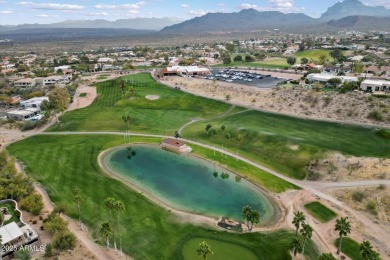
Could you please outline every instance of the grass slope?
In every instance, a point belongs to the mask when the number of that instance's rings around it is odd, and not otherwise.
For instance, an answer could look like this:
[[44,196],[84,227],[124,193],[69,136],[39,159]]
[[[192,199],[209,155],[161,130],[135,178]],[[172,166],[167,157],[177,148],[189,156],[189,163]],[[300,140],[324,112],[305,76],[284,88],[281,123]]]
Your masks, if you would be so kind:
[[322,204],[316,201],[304,205],[304,206],[311,214],[323,223],[329,222],[330,220],[334,219],[337,215],[336,213],[328,208]]
[[228,243],[215,240],[212,240],[204,238],[194,238],[186,243],[183,248],[183,253],[184,259],[189,260],[199,260],[199,256],[197,254],[197,249],[199,248],[199,244],[205,240],[210,247],[213,254],[208,257],[208,259],[213,260],[239,259],[252,260],[256,260],[257,258],[255,254],[246,248],[238,245]]
[[[195,123],[188,126],[183,132],[183,137],[215,145],[219,147],[223,146],[233,153],[238,149],[240,155],[267,166],[291,177],[303,180],[306,176],[305,167],[314,159],[322,157],[327,151],[338,151],[342,153],[357,156],[368,156],[386,158],[390,157],[390,140],[378,135],[374,129],[328,122],[302,119],[257,111],[250,111],[218,119]],[[205,127],[208,123],[218,130],[218,135],[205,135]],[[226,130],[222,132],[219,127],[226,125]],[[237,140],[238,135],[242,135],[242,141]],[[291,149],[294,145],[300,149]]]
[[[124,201],[126,209],[125,213],[121,215],[122,242],[124,251],[137,259],[183,259],[182,248],[189,241],[194,238],[200,237],[243,246],[255,254],[258,259],[290,259],[290,243],[295,234],[288,231],[281,231],[266,233],[235,234],[213,230],[188,224],[181,224],[175,221],[175,217],[168,211],[152,203],[141,194],[134,191],[118,181],[110,178],[101,171],[97,162],[97,157],[100,152],[111,147],[125,143],[122,136],[88,135],[84,136],[75,135],[71,136],[35,136],[10,145],[7,149],[26,165],[26,172],[45,187],[53,203],[64,203],[68,209],[67,214],[77,219],[77,209],[72,197],[72,190],[76,187],[81,187],[84,199],[81,203],[81,212],[83,221],[88,225],[96,238],[98,226],[102,223],[109,220],[109,213],[102,204],[107,197],[113,197]],[[317,259],[319,253],[311,241],[306,250],[309,259]],[[131,142],[159,142],[161,139],[131,137]],[[103,244],[103,240],[97,239]]]
[[[218,115],[224,113],[232,106],[222,102],[204,98],[181,92],[157,83],[148,72],[124,77],[123,78],[127,83],[127,88],[130,88],[130,79],[134,80],[135,96],[130,98],[124,94],[121,94],[118,85],[113,81],[108,81],[97,84],[98,97],[90,107],[69,112],[60,117],[60,123],[51,127],[49,131],[125,131],[126,127],[122,119],[122,115],[130,115],[132,118],[130,122],[130,131],[149,133],[167,134],[171,135],[184,124],[194,118],[206,118]],[[160,99],[152,101],[145,98],[146,95],[159,95]]]
[[[360,244],[354,240],[350,238],[346,237],[345,236],[342,240],[341,252],[348,256],[350,258],[354,260],[364,260],[360,253]],[[334,244],[337,248],[339,244],[339,238],[337,238]]]
[[297,59],[298,64],[302,58],[306,58],[310,61],[311,60],[318,61],[321,55],[326,55],[327,57],[327,59],[332,59],[330,55],[331,50],[307,50],[300,52],[299,50],[295,55],[295,56]]

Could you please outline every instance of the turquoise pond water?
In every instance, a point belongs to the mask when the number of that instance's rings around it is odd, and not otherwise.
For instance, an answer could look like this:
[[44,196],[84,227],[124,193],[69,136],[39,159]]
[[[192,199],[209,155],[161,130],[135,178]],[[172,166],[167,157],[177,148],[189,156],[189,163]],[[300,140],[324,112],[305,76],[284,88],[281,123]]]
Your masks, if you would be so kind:
[[274,208],[268,199],[259,189],[249,182],[243,179],[237,182],[234,174],[229,171],[229,178],[225,179],[221,178],[222,168],[216,167],[219,176],[214,178],[214,165],[204,160],[191,156],[187,156],[166,151],[157,146],[137,145],[130,146],[135,153],[129,160],[128,156],[129,152],[126,148],[113,149],[104,156],[103,162],[106,168],[113,173],[125,178],[167,205],[176,209],[182,210],[198,214],[216,217],[226,216],[238,220],[242,220],[242,208],[247,205],[261,212],[261,223],[269,222],[274,215]]

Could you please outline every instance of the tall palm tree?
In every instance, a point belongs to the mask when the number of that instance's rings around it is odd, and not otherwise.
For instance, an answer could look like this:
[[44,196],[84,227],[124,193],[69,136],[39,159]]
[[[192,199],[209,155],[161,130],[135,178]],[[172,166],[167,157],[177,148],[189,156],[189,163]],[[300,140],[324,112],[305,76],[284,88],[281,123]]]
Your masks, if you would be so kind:
[[304,252],[306,240],[311,238],[312,236],[313,228],[308,224],[303,223],[302,225],[302,229],[300,231],[304,239],[302,247],[301,260],[303,259]]
[[371,244],[368,240],[364,240],[360,245],[360,252],[364,260],[365,259],[370,259],[370,257],[372,253],[373,249]]
[[294,217],[292,222],[296,228],[296,234],[295,234],[297,238],[299,227],[300,229],[300,225],[304,223],[306,219],[304,213],[300,211],[298,211],[294,213]]
[[302,246],[300,242],[297,238],[294,238],[292,242],[292,245],[294,258],[295,260],[296,258],[297,253],[300,253],[302,250]]
[[80,205],[80,201],[81,201],[83,197],[82,198],[82,193],[81,189],[78,188],[74,188],[72,194],[73,192],[73,199],[77,204],[79,217],[80,229],[83,230],[83,225],[81,220]]
[[115,204],[114,208],[116,212],[117,216],[118,233],[118,234],[120,241],[120,246],[121,256],[122,254],[122,248],[121,239],[120,228],[119,221],[120,213],[124,212],[125,211],[125,207],[124,203],[120,200],[119,200],[115,202]]
[[337,252],[337,254],[340,254],[341,250],[342,240],[343,236],[347,236],[351,231],[350,221],[349,223],[348,218],[349,217],[341,217],[341,218],[336,220],[335,230],[339,232],[339,244]]
[[197,252],[198,256],[204,257],[202,258],[205,260],[206,260],[208,256],[208,255],[212,255],[214,253],[211,251],[211,247],[204,241],[199,244],[199,249],[198,247]]
[[[110,197],[108,197],[104,202],[104,204],[109,211],[110,215],[110,223],[113,227],[113,222],[112,211],[115,207],[115,199]],[[113,238],[115,251],[117,250],[116,243],[115,235],[115,231],[116,230],[112,229]]]
[[112,232],[112,228],[110,223],[108,222],[104,222],[106,223],[102,223],[100,227],[99,234],[102,237],[106,239],[106,244],[108,250],[109,247],[109,238],[108,238],[111,232]]

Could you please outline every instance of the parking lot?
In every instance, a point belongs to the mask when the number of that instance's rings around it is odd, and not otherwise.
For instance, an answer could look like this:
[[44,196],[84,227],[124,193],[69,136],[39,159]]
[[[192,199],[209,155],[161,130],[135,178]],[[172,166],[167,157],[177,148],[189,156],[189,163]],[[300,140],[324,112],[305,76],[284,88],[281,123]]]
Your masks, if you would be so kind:
[[242,84],[254,87],[263,88],[271,88],[277,85],[279,83],[287,80],[282,78],[273,77],[269,74],[264,74],[256,72],[251,72],[243,70],[231,69],[221,70],[215,69],[211,71],[212,75],[209,75],[203,78],[209,80],[216,80],[223,81],[231,83],[235,83]]

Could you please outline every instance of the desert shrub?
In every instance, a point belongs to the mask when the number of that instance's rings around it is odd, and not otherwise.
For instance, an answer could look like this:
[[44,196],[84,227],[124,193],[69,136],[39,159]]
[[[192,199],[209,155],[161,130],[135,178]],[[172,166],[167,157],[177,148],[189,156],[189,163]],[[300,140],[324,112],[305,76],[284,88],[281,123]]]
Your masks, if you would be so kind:
[[39,194],[35,193],[32,193],[20,201],[21,210],[22,209],[28,211],[34,214],[35,215],[39,215],[44,205],[42,199],[42,198]]
[[376,121],[382,121],[384,120],[383,116],[380,111],[376,110],[374,110],[370,112],[369,111],[368,118]]
[[390,139],[390,130],[385,129],[381,129],[376,132],[377,135],[382,137],[385,138]]
[[60,233],[56,235],[55,236],[53,240],[53,247],[58,250],[62,251],[67,250],[72,250],[75,246],[76,242],[76,238],[71,232],[67,231],[66,232]]
[[352,199],[359,202],[362,202],[363,200],[366,196],[365,192],[361,191],[355,191],[352,195]]
[[366,208],[369,212],[375,215],[377,215],[378,211],[377,213],[377,206],[375,202],[373,201],[369,201],[366,207]]
[[380,184],[378,187],[378,189],[382,190],[386,189],[386,185],[384,184]]
[[306,178],[308,179],[306,180],[309,180],[316,181],[321,179],[321,177],[320,173],[312,171],[309,171]]

